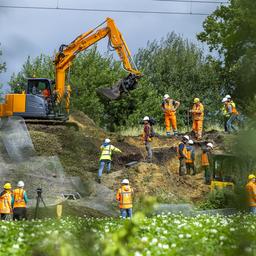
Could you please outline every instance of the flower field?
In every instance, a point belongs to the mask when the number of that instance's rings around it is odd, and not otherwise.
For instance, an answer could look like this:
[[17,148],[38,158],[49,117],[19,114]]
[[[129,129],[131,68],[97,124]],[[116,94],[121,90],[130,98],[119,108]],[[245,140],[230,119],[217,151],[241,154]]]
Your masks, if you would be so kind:
[[133,255],[137,256],[144,255],[229,255],[256,255],[256,217],[251,215],[245,215],[239,214],[229,217],[201,215],[194,217],[186,217],[182,215],[159,215],[147,218],[141,213],[137,213],[132,220],[123,221],[119,219],[103,218],[105,219],[89,218],[66,218],[59,220],[48,219],[42,220],[22,222],[0,222],[0,255],[39,256],[49,256],[110,255]]

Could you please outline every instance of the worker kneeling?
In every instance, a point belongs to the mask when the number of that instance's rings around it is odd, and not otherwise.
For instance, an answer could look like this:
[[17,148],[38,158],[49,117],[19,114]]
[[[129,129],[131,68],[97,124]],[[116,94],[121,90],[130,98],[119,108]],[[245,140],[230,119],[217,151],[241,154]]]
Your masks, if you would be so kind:
[[116,200],[119,201],[119,205],[121,216],[123,219],[132,217],[132,200],[134,192],[133,191],[129,184],[129,180],[128,179],[124,179],[121,183],[121,188],[119,188],[117,193],[116,196]]
[[24,183],[23,181],[19,181],[15,190],[14,188],[12,201],[13,209],[13,220],[22,220],[27,219],[26,214],[26,208],[28,200],[27,194],[25,190],[24,189]]
[[114,152],[122,153],[121,152],[121,150],[117,148],[110,144],[111,140],[107,138],[104,142],[100,149],[101,149],[100,166],[98,172],[98,183],[101,183],[101,179],[102,173],[104,169],[105,163],[107,166],[107,174],[110,173],[111,168],[112,154]]

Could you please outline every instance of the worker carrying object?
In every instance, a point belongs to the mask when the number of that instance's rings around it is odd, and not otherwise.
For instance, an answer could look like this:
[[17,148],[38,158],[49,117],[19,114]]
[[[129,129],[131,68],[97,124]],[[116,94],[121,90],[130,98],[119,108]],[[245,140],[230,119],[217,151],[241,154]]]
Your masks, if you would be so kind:
[[143,119],[144,126],[143,131],[143,139],[147,153],[147,161],[150,162],[152,161],[152,155],[153,157],[152,151],[151,144],[154,134],[153,128],[151,124],[150,123],[150,118],[147,116],[146,115]]
[[132,188],[130,187],[128,179],[123,179],[121,183],[121,188],[118,189],[116,196],[116,200],[119,201],[119,205],[121,216],[123,219],[132,217],[132,209],[133,205],[132,204],[134,192]]
[[117,148],[110,144],[110,142],[111,142],[109,138],[106,138],[102,146],[100,147],[101,151],[100,164],[98,172],[98,183],[101,183],[101,179],[102,173],[104,169],[105,163],[107,166],[107,174],[109,174],[111,169],[112,153],[115,152],[122,153],[120,149]]
[[172,126],[173,132],[176,137],[178,134],[177,128],[176,111],[180,105],[180,102],[172,99],[170,97],[168,94],[165,94],[163,98],[163,103],[162,101],[161,107],[164,113],[165,119],[166,131],[166,135],[169,137],[171,135],[170,130],[170,126]]
[[186,135],[182,137],[182,141],[181,142],[178,146],[177,151],[179,162],[180,162],[179,167],[179,175],[182,176],[186,174],[186,164],[187,154],[187,150],[186,146],[189,140],[189,136],[187,135]]
[[202,138],[203,127],[204,113],[204,107],[202,103],[201,103],[199,98],[195,98],[194,101],[194,103],[192,109],[189,111],[192,113],[193,119],[192,131],[193,131],[197,140],[201,140]]
[[196,174],[194,162],[195,160],[195,149],[193,145],[194,144],[193,140],[190,139],[188,142],[188,145],[186,145],[187,154],[186,163],[186,168],[187,174],[194,175]]
[[12,218],[12,204],[11,206],[12,197],[11,184],[9,183],[5,183],[4,187],[3,185],[4,190],[1,192],[0,197],[0,208],[1,220],[6,220],[10,221]]
[[210,185],[211,181],[211,177],[210,162],[209,157],[210,159],[210,154],[213,149],[213,145],[212,143],[208,143],[202,147],[201,164],[201,166],[204,172],[205,182],[205,184]]
[[13,190],[12,204],[13,210],[13,220],[21,220],[26,219],[26,208],[28,201],[28,199],[26,191],[24,189],[24,183],[23,181],[19,181],[17,184],[17,188]]
[[252,214],[256,214],[256,176],[252,174],[251,173],[248,177],[248,182],[246,186],[247,195],[248,199],[248,203],[250,211]]
[[240,121],[239,118],[239,114],[236,108],[236,105],[233,100],[232,100],[230,95],[226,95],[225,98],[227,99],[225,103],[225,106],[227,115],[227,119],[228,119],[226,123],[227,129],[228,132],[230,133],[234,131],[237,131],[238,129],[237,127],[232,124],[236,121]]

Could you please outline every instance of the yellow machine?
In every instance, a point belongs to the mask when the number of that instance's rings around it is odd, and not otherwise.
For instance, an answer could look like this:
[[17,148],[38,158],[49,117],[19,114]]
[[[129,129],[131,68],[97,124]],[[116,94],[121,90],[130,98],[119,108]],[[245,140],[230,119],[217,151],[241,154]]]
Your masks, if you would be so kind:
[[108,36],[110,45],[115,49],[122,62],[124,68],[129,74],[128,76],[120,80],[117,85],[110,88],[100,88],[97,92],[111,100],[119,99],[125,93],[136,88],[137,80],[141,77],[141,73],[137,69],[132,59],[131,54],[122,35],[111,18],[107,18],[104,22],[95,28],[79,36],[68,45],[61,45],[58,53],[56,54],[54,62],[55,66],[55,82],[47,78],[29,78],[25,90],[22,94],[7,94],[5,97],[5,103],[0,105],[0,117],[19,116],[26,118],[46,119],[57,120],[67,120],[69,115],[70,105],[71,86],[66,83],[66,74],[71,65],[72,61],[79,52],[83,51],[100,40]]

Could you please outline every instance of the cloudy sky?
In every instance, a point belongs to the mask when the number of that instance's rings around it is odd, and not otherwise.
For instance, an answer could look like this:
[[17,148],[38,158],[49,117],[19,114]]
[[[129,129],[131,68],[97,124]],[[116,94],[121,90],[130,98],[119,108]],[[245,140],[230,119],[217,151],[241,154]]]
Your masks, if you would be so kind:
[[[192,41],[196,42],[196,34],[202,30],[202,23],[206,16],[196,15],[182,15],[178,14],[172,15],[165,14],[131,13],[122,13],[106,11],[101,12],[91,11],[44,10],[3,8],[2,6],[35,6],[48,7],[92,9],[136,10],[168,12],[176,12],[209,13],[216,8],[217,4],[211,4],[193,3],[164,1],[144,0],[69,0],[0,0],[0,28],[1,33],[0,40],[1,46],[3,53],[3,58],[7,64],[7,72],[0,75],[0,82],[6,84],[13,72],[18,72],[28,55],[34,57],[42,53],[52,55],[54,51],[63,43],[67,44],[80,34],[94,27],[101,22],[107,17],[112,17],[115,21],[119,29],[122,33],[132,53],[136,52],[138,48],[145,47],[148,41],[159,39],[168,33],[173,31]],[[107,41],[103,40],[98,46],[101,51],[107,51]]]

